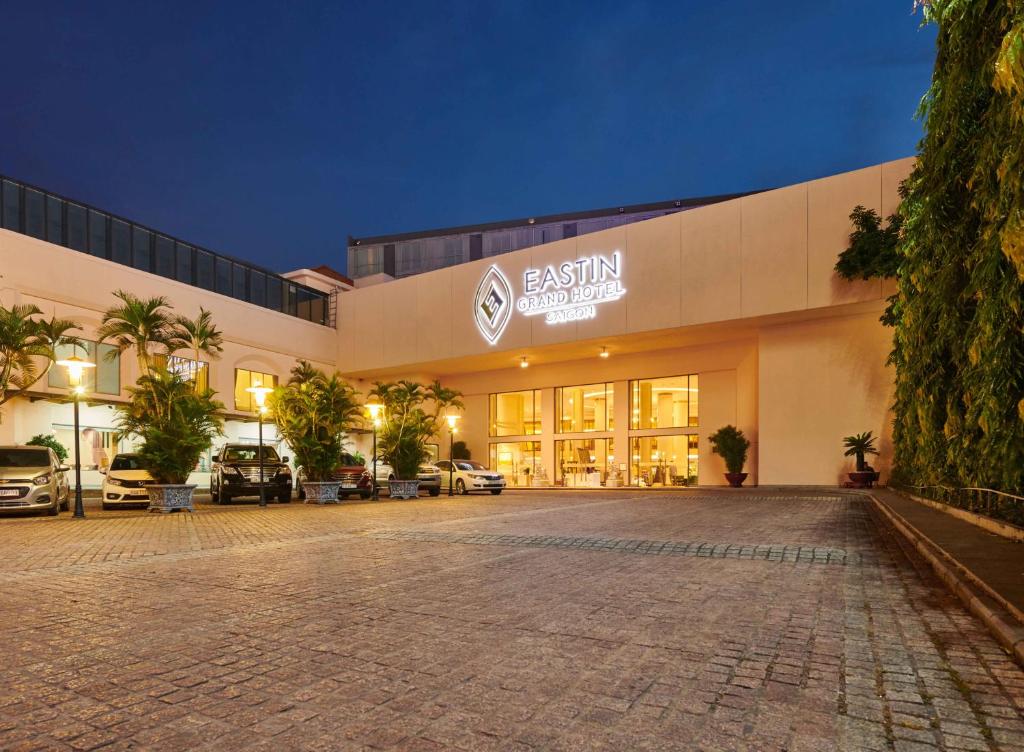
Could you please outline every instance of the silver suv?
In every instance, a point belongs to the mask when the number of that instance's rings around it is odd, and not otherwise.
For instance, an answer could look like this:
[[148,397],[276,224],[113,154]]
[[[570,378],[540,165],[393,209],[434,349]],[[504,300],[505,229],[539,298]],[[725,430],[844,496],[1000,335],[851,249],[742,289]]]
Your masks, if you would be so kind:
[[45,511],[51,515],[57,515],[60,511],[69,509],[69,486],[65,474],[69,468],[61,464],[53,450],[45,447],[25,446],[0,446],[0,512],[33,511]]

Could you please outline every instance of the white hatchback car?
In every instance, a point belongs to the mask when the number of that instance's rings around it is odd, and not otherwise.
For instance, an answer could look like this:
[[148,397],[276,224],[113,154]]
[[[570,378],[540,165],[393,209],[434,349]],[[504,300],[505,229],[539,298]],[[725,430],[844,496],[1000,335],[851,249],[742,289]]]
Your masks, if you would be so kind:
[[488,469],[478,462],[470,460],[455,460],[453,469],[453,463],[446,460],[442,460],[435,463],[441,473],[441,485],[445,492],[448,488],[450,480],[454,485],[455,493],[460,495],[467,494],[472,491],[489,491],[494,495],[499,495],[506,486],[506,481],[503,474]]
[[128,453],[120,453],[115,456],[107,470],[101,472],[105,474],[102,490],[102,508],[105,510],[113,507],[148,504],[149,498],[146,486],[155,482],[152,476],[141,467],[137,455]]

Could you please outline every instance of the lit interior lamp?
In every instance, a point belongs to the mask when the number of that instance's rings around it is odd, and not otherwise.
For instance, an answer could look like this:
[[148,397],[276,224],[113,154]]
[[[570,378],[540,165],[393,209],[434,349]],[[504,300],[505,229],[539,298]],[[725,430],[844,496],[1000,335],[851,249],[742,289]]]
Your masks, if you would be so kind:
[[607,347],[602,347],[600,353],[599,352],[599,357],[603,359],[606,359],[610,357],[610,353],[608,351]]
[[267,394],[274,390],[269,387],[263,386],[261,382],[256,382],[245,390],[250,393],[257,406],[258,424],[259,479],[260,499],[260,507],[267,507],[266,501],[264,478],[263,422],[263,418],[267,409],[265,405]]
[[95,364],[77,357],[72,357],[54,362],[56,365],[67,369],[68,382],[74,396],[73,405],[74,438],[75,460],[75,501],[74,518],[84,519],[85,515],[82,494],[81,479],[79,406],[80,398],[84,392],[83,378],[85,369],[95,368]]
[[520,362],[520,368],[524,369],[529,367],[529,363],[528,360],[526,356],[522,356]]

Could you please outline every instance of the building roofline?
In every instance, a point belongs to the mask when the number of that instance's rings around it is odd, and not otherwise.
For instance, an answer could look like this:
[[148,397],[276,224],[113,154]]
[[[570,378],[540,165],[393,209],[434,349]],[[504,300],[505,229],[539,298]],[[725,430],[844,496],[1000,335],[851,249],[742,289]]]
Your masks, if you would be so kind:
[[762,192],[760,189],[745,192],[690,198],[581,211],[544,215],[492,222],[416,231],[386,235],[356,237],[348,235],[348,247],[366,244],[386,243],[449,235],[454,235],[523,226],[531,224],[541,224],[579,220],[630,213],[668,209],[693,208],[735,199]]

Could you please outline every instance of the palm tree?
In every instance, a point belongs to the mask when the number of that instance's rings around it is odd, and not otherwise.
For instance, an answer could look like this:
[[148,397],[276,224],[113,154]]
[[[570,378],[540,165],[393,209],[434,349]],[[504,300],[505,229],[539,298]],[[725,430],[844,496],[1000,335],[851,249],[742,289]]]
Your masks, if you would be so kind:
[[177,316],[174,320],[175,331],[174,340],[168,344],[168,350],[172,352],[182,349],[189,349],[194,356],[195,370],[194,384],[197,391],[200,387],[200,358],[202,353],[213,359],[217,359],[223,351],[223,335],[213,322],[211,313],[200,306],[200,313],[194,320],[184,316]]
[[[23,393],[48,373],[57,357],[56,348],[61,345],[81,345],[81,340],[67,332],[80,327],[73,321],[54,317],[49,320],[41,319],[42,311],[34,305],[14,305],[10,309],[0,306],[0,406]],[[47,364],[41,370],[37,366],[36,358],[44,358]]]
[[[151,347],[158,347],[167,352],[173,347],[177,336],[175,320],[170,312],[171,306],[167,298],[162,296],[142,299],[127,291],[120,290],[114,293],[123,304],[106,310],[102,324],[97,333],[100,342],[111,340],[120,354],[131,347],[135,347],[141,375],[149,375],[153,366]],[[108,355],[113,360],[113,352]]]
[[849,436],[844,438],[844,447],[847,449],[843,456],[854,456],[856,459],[856,466],[857,472],[863,472],[866,466],[865,457],[868,454],[877,455],[878,451],[874,446],[876,439],[872,434],[874,432],[868,431],[869,432]]

